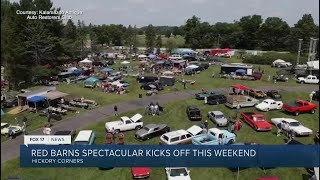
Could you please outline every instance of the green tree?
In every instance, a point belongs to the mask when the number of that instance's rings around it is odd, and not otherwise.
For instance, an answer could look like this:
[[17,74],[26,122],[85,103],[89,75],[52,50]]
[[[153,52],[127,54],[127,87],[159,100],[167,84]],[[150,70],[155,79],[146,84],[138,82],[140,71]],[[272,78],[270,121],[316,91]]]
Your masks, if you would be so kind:
[[180,28],[176,26],[173,28],[172,34],[175,36],[180,35],[181,35]]
[[178,47],[176,43],[173,39],[168,39],[166,44],[166,48],[167,52],[171,52],[172,50],[173,49]]
[[133,45],[134,41],[134,30],[131,25],[129,25],[126,31],[125,38],[125,45],[129,46],[130,52],[133,50],[131,49]]
[[162,39],[161,35],[158,35],[156,40],[157,54],[160,54],[160,49],[162,46]]
[[172,33],[170,30],[166,30],[165,35],[165,37],[170,38]]
[[254,15],[250,16],[245,16],[240,19],[239,23],[238,23],[241,28],[241,33],[239,38],[240,40],[238,44],[237,43],[237,48],[251,49],[255,49],[257,47],[258,43],[257,37],[257,33],[259,30],[260,26],[263,21],[261,15]]
[[145,32],[145,37],[146,35],[145,39],[147,48],[152,49],[154,48],[156,44],[155,45],[156,36],[156,32],[154,27],[150,24],[150,26],[149,24]]

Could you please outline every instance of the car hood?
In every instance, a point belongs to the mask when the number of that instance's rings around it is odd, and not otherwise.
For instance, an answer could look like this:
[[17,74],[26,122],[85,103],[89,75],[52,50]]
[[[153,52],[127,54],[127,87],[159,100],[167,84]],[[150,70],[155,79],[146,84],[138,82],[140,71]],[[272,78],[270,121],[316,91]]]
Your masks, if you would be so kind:
[[226,123],[227,121],[227,119],[225,118],[220,118],[216,119],[216,122],[221,123]]
[[268,105],[264,104],[265,103],[261,103],[255,106],[257,109],[261,109],[262,110],[268,108]]
[[136,176],[146,175],[150,174],[150,168],[144,167],[133,167],[132,169],[132,173]]
[[259,127],[270,128],[271,126],[271,124],[269,122],[265,121],[258,121],[254,123]]
[[189,175],[187,176],[178,176],[170,177],[172,176],[168,177],[168,180],[191,180],[190,176]]
[[137,131],[136,134],[136,135],[141,136],[145,135],[149,132],[148,131],[144,129],[141,129]]
[[291,129],[295,131],[300,133],[301,132],[307,132],[312,133],[312,130],[303,126],[293,126],[295,127],[290,127]]

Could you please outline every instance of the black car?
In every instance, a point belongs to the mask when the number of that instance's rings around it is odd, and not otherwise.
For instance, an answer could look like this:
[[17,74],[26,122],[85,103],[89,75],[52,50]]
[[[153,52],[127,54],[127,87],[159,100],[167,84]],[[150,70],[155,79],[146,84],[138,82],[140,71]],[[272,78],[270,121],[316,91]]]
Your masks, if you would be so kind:
[[158,82],[151,82],[143,84],[140,86],[140,89],[146,90],[150,90],[155,89],[159,91],[163,90],[164,89],[162,83]]
[[318,101],[319,101],[319,91],[315,91],[315,94],[313,94],[313,98],[311,99]]
[[61,130],[63,131],[58,131],[55,133],[53,134],[56,135],[61,135],[65,136],[70,135],[71,137],[71,142],[74,140],[76,133],[74,130]]
[[289,77],[285,75],[279,75],[275,77],[275,80],[278,82],[288,82],[289,81]]
[[194,121],[201,121],[202,119],[201,111],[200,110],[197,106],[193,105],[189,105],[191,106],[187,106],[186,112],[189,120]]
[[139,130],[135,133],[135,138],[140,141],[142,141],[153,138],[154,137],[161,136],[161,135],[170,131],[170,127],[167,126],[167,124],[149,124],[145,126],[143,126],[145,127]]
[[13,99],[8,99],[4,100],[3,105],[4,108],[9,108],[13,107],[18,106],[18,99],[16,98],[11,98]]
[[154,82],[158,80],[158,77],[152,76],[141,76],[137,78],[137,81],[140,83],[145,83]]
[[209,65],[207,64],[202,63],[202,64],[197,65],[200,66],[194,70],[196,71],[203,71],[207,69],[208,69]]
[[227,102],[227,98],[222,94],[214,94],[216,95],[211,95],[207,97],[207,101],[206,104],[210,105],[214,105],[223,104]]
[[281,93],[280,95],[279,91],[275,90],[270,90],[266,92],[266,95],[271,98],[274,99],[280,99],[281,97]]

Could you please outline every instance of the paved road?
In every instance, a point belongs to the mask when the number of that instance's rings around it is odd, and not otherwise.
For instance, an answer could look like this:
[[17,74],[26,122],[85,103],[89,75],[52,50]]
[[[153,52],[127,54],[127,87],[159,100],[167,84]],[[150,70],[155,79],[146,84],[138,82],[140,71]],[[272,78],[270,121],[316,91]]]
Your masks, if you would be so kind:
[[[106,119],[107,118],[113,116],[114,113],[113,110],[114,105],[110,105],[102,107],[90,111],[86,113],[75,116],[67,120],[58,122],[51,128],[53,134],[58,130],[79,129]],[[170,102],[176,101],[183,100],[193,97],[195,92],[189,91],[182,91],[184,92],[172,93],[155,96],[147,97],[117,104],[119,113],[130,111],[142,108],[148,105],[151,101],[156,102],[163,104]],[[20,149],[19,145],[23,143],[23,136],[19,136],[12,140],[1,143],[1,164],[9,160],[14,159],[18,157],[20,153]],[[262,90],[274,89],[278,90],[297,91],[311,92],[312,91],[319,88],[318,86],[310,85],[302,85],[298,86],[267,86],[259,88]],[[42,131],[44,129],[38,129],[29,133],[30,135],[43,134]],[[229,88],[219,88],[218,91],[228,92]]]

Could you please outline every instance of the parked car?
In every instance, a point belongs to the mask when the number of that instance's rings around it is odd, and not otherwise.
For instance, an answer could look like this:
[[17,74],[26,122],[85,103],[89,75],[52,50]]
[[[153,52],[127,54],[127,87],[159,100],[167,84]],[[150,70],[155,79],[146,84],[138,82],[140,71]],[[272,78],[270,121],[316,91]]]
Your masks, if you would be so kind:
[[318,84],[319,82],[319,78],[318,80],[317,76],[309,75],[306,77],[300,77],[297,79],[297,83],[306,84]]
[[248,92],[250,96],[254,97],[255,98],[262,98],[266,97],[266,94],[262,91],[260,90],[250,89]]
[[294,132],[296,136],[308,136],[312,134],[312,130],[304,126],[298,121],[294,119],[288,118],[272,118],[271,121],[276,127],[280,122],[284,123],[288,123],[289,125],[289,131],[293,131]]
[[256,108],[257,109],[261,111],[277,110],[282,109],[283,103],[282,101],[276,101],[272,99],[266,99],[264,100],[259,104],[255,106]]
[[190,170],[189,170],[185,167],[167,167],[166,169],[165,167],[167,178],[167,180],[191,180],[190,175]]
[[174,55],[169,56],[169,60],[181,60],[182,58],[182,56],[181,55],[173,54]]
[[192,144],[197,145],[219,145],[219,138],[222,138],[223,142],[223,144],[233,144],[235,141],[236,135],[233,133],[231,133],[226,130],[221,130],[216,128],[212,128],[208,130],[208,133],[202,134],[192,137]]
[[143,126],[145,127],[139,130],[135,133],[135,138],[138,140],[142,141],[153,138],[153,137],[160,136],[165,133],[169,132],[170,131],[170,127],[167,126],[167,124],[149,124],[145,126]]
[[131,168],[132,176],[135,179],[144,179],[149,177],[150,175],[150,168],[146,167],[133,167]]
[[138,130],[142,128],[143,126],[143,120],[142,122],[143,116],[140,114],[138,113],[136,114],[130,118],[125,116],[121,117],[121,120],[118,121],[108,122],[105,124],[105,128],[107,132],[110,132],[113,128],[117,134],[118,133],[122,131],[126,131],[135,129]]
[[257,131],[271,131],[272,129],[272,125],[265,119],[264,115],[260,114],[258,114],[251,112],[243,112],[242,111],[241,116],[245,122]]
[[94,142],[96,137],[95,133],[91,130],[81,130],[78,134],[74,141],[74,144],[77,145],[90,145],[94,144]]
[[206,97],[207,97],[215,95],[224,95],[220,92],[212,91],[203,91],[205,92],[200,92],[195,94],[195,98],[198,100],[204,100],[205,98]]
[[214,123],[218,126],[227,126],[228,122],[227,118],[224,115],[221,111],[212,111],[208,112],[208,118]]
[[9,136],[9,130],[12,129],[13,129],[15,133],[13,134],[20,134],[22,131],[22,127],[20,126],[14,126],[7,123],[1,123],[1,135],[5,136]]
[[202,117],[200,109],[196,106],[194,105],[191,105],[187,106],[186,112],[189,120],[194,121],[192,120],[201,121],[202,119]]
[[5,108],[9,108],[13,107],[18,106],[18,99],[16,98],[12,98],[8,99],[5,99],[3,103],[3,107]]
[[211,105],[216,105],[223,104],[227,102],[227,97],[226,99],[225,95],[221,94],[217,94],[215,95],[211,95],[207,97],[207,102],[205,102],[206,104]]
[[314,92],[316,93],[314,94],[313,95],[312,99],[318,101],[319,101],[319,90]]
[[163,90],[164,89],[162,83],[158,82],[151,82],[143,84],[140,86],[140,89],[146,90],[150,90],[155,89],[159,91]]
[[192,142],[192,137],[200,134],[204,131],[203,130],[201,127],[194,125],[193,126],[186,130],[182,130],[184,129],[168,132],[164,134],[160,137],[160,141],[159,144],[170,145],[187,144],[191,144]]
[[267,97],[269,97],[273,99],[280,99],[281,97],[281,95],[278,90],[268,90],[266,93]]
[[252,107],[258,104],[259,102],[260,101],[256,99],[248,96],[240,95],[231,95],[227,96],[227,102],[224,104],[228,107],[233,108]]
[[285,75],[279,75],[275,77],[276,78],[272,80],[276,80],[278,82],[288,82],[289,81],[289,77]]
[[60,130],[62,131],[58,131],[53,134],[56,135],[61,135],[65,136],[70,135],[71,137],[71,141],[73,141],[76,134],[77,133],[73,130]]
[[305,100],[299,100],[299,99],[292,103],[286,104],[283,105],[282,109],[287,112],[293,113],[297,116],[301,113],[309,112],[313,114],[314,114],[317,108],[317,105],[313,103],[309,102]]

